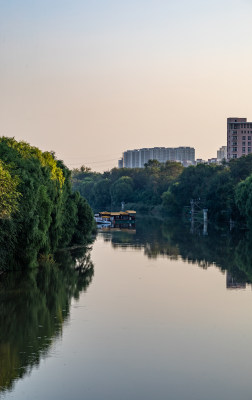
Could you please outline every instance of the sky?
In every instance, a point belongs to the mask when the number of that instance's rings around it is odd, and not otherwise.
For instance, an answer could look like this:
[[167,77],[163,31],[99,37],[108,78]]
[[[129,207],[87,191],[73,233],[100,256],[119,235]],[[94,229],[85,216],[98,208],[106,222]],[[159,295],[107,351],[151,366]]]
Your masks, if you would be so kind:
[[245,117],[252,121],[251,93],[252,83],[252,23],[252,0],[175,0],[126,0],[91,0],[0,0],[0,134],[25,141],[44,150],[52,151],[72,169],[85,165],[97,171],[107,170],[115,166],[123,151],[145,147],[162,146],[166,147],[191,146],[196,149],[196,158],[216,157],[217,148],[226,144],[226,117]]

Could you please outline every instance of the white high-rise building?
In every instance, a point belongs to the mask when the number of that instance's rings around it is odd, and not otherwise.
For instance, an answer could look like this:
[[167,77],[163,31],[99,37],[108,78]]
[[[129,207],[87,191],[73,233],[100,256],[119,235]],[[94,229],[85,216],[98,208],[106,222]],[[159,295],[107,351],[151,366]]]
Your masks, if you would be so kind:
[[176,161],[181,163],[186,166],[191,165],[195,163],[195,149],[190,147],[167,148],[163,147],[155,147],[153,148],[145,148],[132,150],[128,150],[123,153],[122,158],[118,163],[119,168],[123,167],[128,168],[143,168],[146,163],[150,160],[156,160],[162,163],[169,161]]

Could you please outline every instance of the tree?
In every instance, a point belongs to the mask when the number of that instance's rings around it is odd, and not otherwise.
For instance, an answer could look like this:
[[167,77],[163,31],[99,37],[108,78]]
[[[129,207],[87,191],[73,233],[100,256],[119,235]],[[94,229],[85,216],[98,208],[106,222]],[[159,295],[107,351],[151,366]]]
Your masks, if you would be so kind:
[[0,160],[0,218],[7,218],[11,216],[18,208],[18,201],[20,194],[17,189],[19,181],[16,175],[12,177],[10,172],[8,170],[6,165]]
[[96,204],[98,208],[106,208],[109,204],[110,206],[111,200],[110,187],[110,183],[109,179],[103,179],[105,180],[100,180],[94,184],[93,192],[94,196],[95,204]]
[[235,191],[235,200],[240,213],[245,219],[248,227],[251,229],[252,227],[252,175],[251,175],[243,181],[238,184]]
[[[73,193],[71,183],[71,173],[62,161],[56,160],[53,152],[44,152],[24,142],[18,142],[13,138],[0,137],[0,245],[5,248],[0,253],[0,263],[10,269],[9,256],[5,249],[13,249],[12,259],[16,261],[13,265],[17,268],[37,266],[39,255],[52,253],[60,246],[66,246],[72,243],[74,235],[77,231],[81,233],[83,239],[93,227],[92,209],[77,193]],[[5,219],[11,215],[11,221]]]
[[111,194],[113,203],[118,205],[119,204],[123,201],[127,202],[131,201],[133,193],[133,182],[132,178],[125,176],[123,176],[117,180],[111,187]]
[[243,156],[239,158],[235,159],[231,159],[229,162],[229,166],[232,179],[237,183],[247,178],[252,172],[252,154],[247,155],[249,156]]

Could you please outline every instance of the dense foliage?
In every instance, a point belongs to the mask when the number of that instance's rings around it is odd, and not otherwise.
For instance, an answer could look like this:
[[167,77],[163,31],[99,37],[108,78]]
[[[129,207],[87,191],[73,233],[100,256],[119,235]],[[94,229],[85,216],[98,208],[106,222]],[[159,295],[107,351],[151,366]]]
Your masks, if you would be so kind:
[[0,142],[0,177],[1,181],[0,200],[0,257],[1,261],[0,268],[10,269],[11,267],[30,266],[37,265],[38,254],[48,254],[53,252],[59,247],[63,247],[75,242],[79,243],[83,242],[87,234],[91,230],[93,223],[92,212],[86,200],[77,193],[72,192],[70,176],[70,172],[61,161],[56,160],[54,153],[44,152],[24,142],[18,142],[12,138],[1,137]]
[[231,160],[227,163],[220,165],[210,165],[200,164],[196,166],[185,168],[174,184],[162,195],[163,201],[163,206],[167,214],[182,214],[185,206],[189,206],[191,198],[199,200],[200,208],[208,208],[209,219],[218,221],[230,219],[245,222],[252,227],[252,221],[249,217],[251,210],[250,204],[252,204],[249,195],[252,188],[252,181],[250,176],[252,173],[252,154],[245,157]]
[[17,211],[18,199],[20,194],[17,190],[18,180],[16,176],[13,176],[12,177],[7,165],[5,165],[0,159],[0,219],[8,218],[12,212]]
[[182,164],[168,161],[163,164],[155,160],[150,160],[145,166],[145,168],[133,168],[135,169],[125,168],[119,169],[115,168],[102,174],[93,172],[87,168],[83,167],[73,170],[73,185],[74,189],[79,191],[86,198],[93,209],[117,208],[121,206],[122,201],[132,205],[138,210],[147,211],[152,207],[162,204],[162,193],[168,189],[172,182],[180,175],[183,170]]
[[129,169],[123,168],[119,169],[115,168],[102,174],[92,172],[87,168],[83,167],[73,171],[73,187],[86,197],[94,209],[116,208],[120,207],[121,202],[125,201],[129,207],[133,207],[138,211],[145,213],[158,206],[165,216],[182,215],[187,207],[189,211],[191,199],[197,200],[201,209],[207,208],[209,219],[217,221],[233,219],[252,227],[252,154],[249,155],[218,165],[201,164],[184,168],[179,163],[169,162],[162,164],[155,160],[150,161],[141,169],[137,168]]

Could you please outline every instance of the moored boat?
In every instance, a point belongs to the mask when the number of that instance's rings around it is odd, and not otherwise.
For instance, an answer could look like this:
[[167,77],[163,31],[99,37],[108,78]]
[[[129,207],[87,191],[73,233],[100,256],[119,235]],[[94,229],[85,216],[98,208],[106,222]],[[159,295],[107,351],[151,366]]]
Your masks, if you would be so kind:
[[115,226],[127,224],[127,225],[132,226],[135,224],[136,215],[136,211],[132,210],[128,210],[124,211],[114,212],[103,211],[96,214],[95,215],[95,220],[98,226],[100,224],[115,227]]

